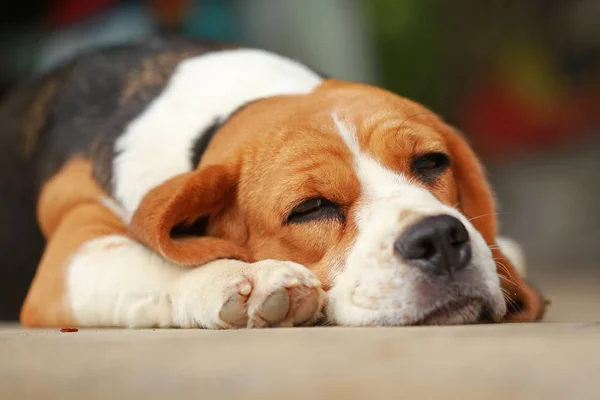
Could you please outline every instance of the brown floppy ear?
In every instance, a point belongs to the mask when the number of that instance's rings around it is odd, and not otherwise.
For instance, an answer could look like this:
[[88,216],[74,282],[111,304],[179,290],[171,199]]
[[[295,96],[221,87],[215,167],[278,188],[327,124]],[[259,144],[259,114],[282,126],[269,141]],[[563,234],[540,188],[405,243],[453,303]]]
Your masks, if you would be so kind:
[[130,231],[137,239],[161,255],[177,264],[184,266],[198,266],[217,259],[227,258],[250,261],[250,256],[245,249],[228,240],[214,237],[185,235],[181,236],[174,234],[177,228],[188,227],[201,218],[216,214],[226,207],[234,198],[237,184],[238,174],[233,168],[219,165],[210,165],[194,171],[176,176],[150,191],[142,200],[131,221]]
[[494,200],[480,163],[475,155],[463,138],[454,132],[448,132],[448,143],[453,157],[453,172],[457,184],[461,211],[471,222],[480,233],[490,248],[497,267],[497,271],[500,276],[501,283],[507,302],[508,311],[505,320],[510,321],[536,321],[543,317],[545,310],[545,303],[540,293],[530,286],[517,271],[509,259],[501,251],[496,243],[497,231],[497,221]]

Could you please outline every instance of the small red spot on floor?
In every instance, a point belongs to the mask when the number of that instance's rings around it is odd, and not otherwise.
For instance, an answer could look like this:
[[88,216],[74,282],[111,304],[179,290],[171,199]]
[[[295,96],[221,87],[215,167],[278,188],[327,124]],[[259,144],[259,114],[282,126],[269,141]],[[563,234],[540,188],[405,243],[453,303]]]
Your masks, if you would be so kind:
[[74,332],[78,332],[78,329],[76,328],[64,328],[60,329],[60,332],[65,333]]

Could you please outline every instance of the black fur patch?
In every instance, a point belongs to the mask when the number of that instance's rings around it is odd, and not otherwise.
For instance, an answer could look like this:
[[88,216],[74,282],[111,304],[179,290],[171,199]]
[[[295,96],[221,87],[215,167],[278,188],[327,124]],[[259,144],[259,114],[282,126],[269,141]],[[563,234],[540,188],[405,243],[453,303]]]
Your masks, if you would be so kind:
[[218,119],[203,132],[202,132],[195,141],[192,147],[191,164],[191,170],[196,169],[200,162],[202,156],[208,147],[212,139],[222,125],[224,121]]
[[216,118],[213,124],[212,124],[201,133],[195,141],[192,147],[191,163],[192,169],[196,169],[199,164],[202,157],[209,145],[212,139],[221,127],[244,108],[259,100],[253,100],[240,106],[236,109],[226,118]]

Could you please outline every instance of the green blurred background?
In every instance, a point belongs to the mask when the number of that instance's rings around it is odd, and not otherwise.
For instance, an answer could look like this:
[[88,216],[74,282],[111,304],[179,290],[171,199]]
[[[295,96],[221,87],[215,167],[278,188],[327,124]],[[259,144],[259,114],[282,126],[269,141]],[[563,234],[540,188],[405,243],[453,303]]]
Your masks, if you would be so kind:
[[298,59],[334,77],[376,84],[423,103],[465,132],[485,162],[499,199],[503,232],[519,240],[528,253],[534,276],[551,270],[599,277],[600,229],[600,0],[510,0],[502,1],[456,0],[153,0],[146,1],[86,0],[24,1],[4,3],[0,7],[0,96],[19,80],[54,67],[80,51],[160,32],[174,32],[193,37],[223,40],[270,49]]

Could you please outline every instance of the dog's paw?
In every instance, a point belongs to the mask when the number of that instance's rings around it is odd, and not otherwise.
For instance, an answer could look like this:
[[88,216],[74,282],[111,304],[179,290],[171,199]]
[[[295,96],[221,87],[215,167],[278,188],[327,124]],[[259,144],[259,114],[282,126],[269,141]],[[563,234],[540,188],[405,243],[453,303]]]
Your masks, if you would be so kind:
[[300,326],[313,324],[318,318],[322,308],[325,296],[320,282],[312,272],[300,265],[290,262],[267,260],[249,265],[242,274],[242,281],[235,284],[230,290],[230,294],[219,311],[219,317],[226,325],[234,327]]
[[185,304],[176,314],[180,321],[179,326],[200,326],[210,328],[251,328],[300,326],[314,324],[321,315],[326,296],[317,277],[308,269],[296,263],[270,260],[250,264],[229,260],[221,260],[199,267],[187,275],[178,297]]

